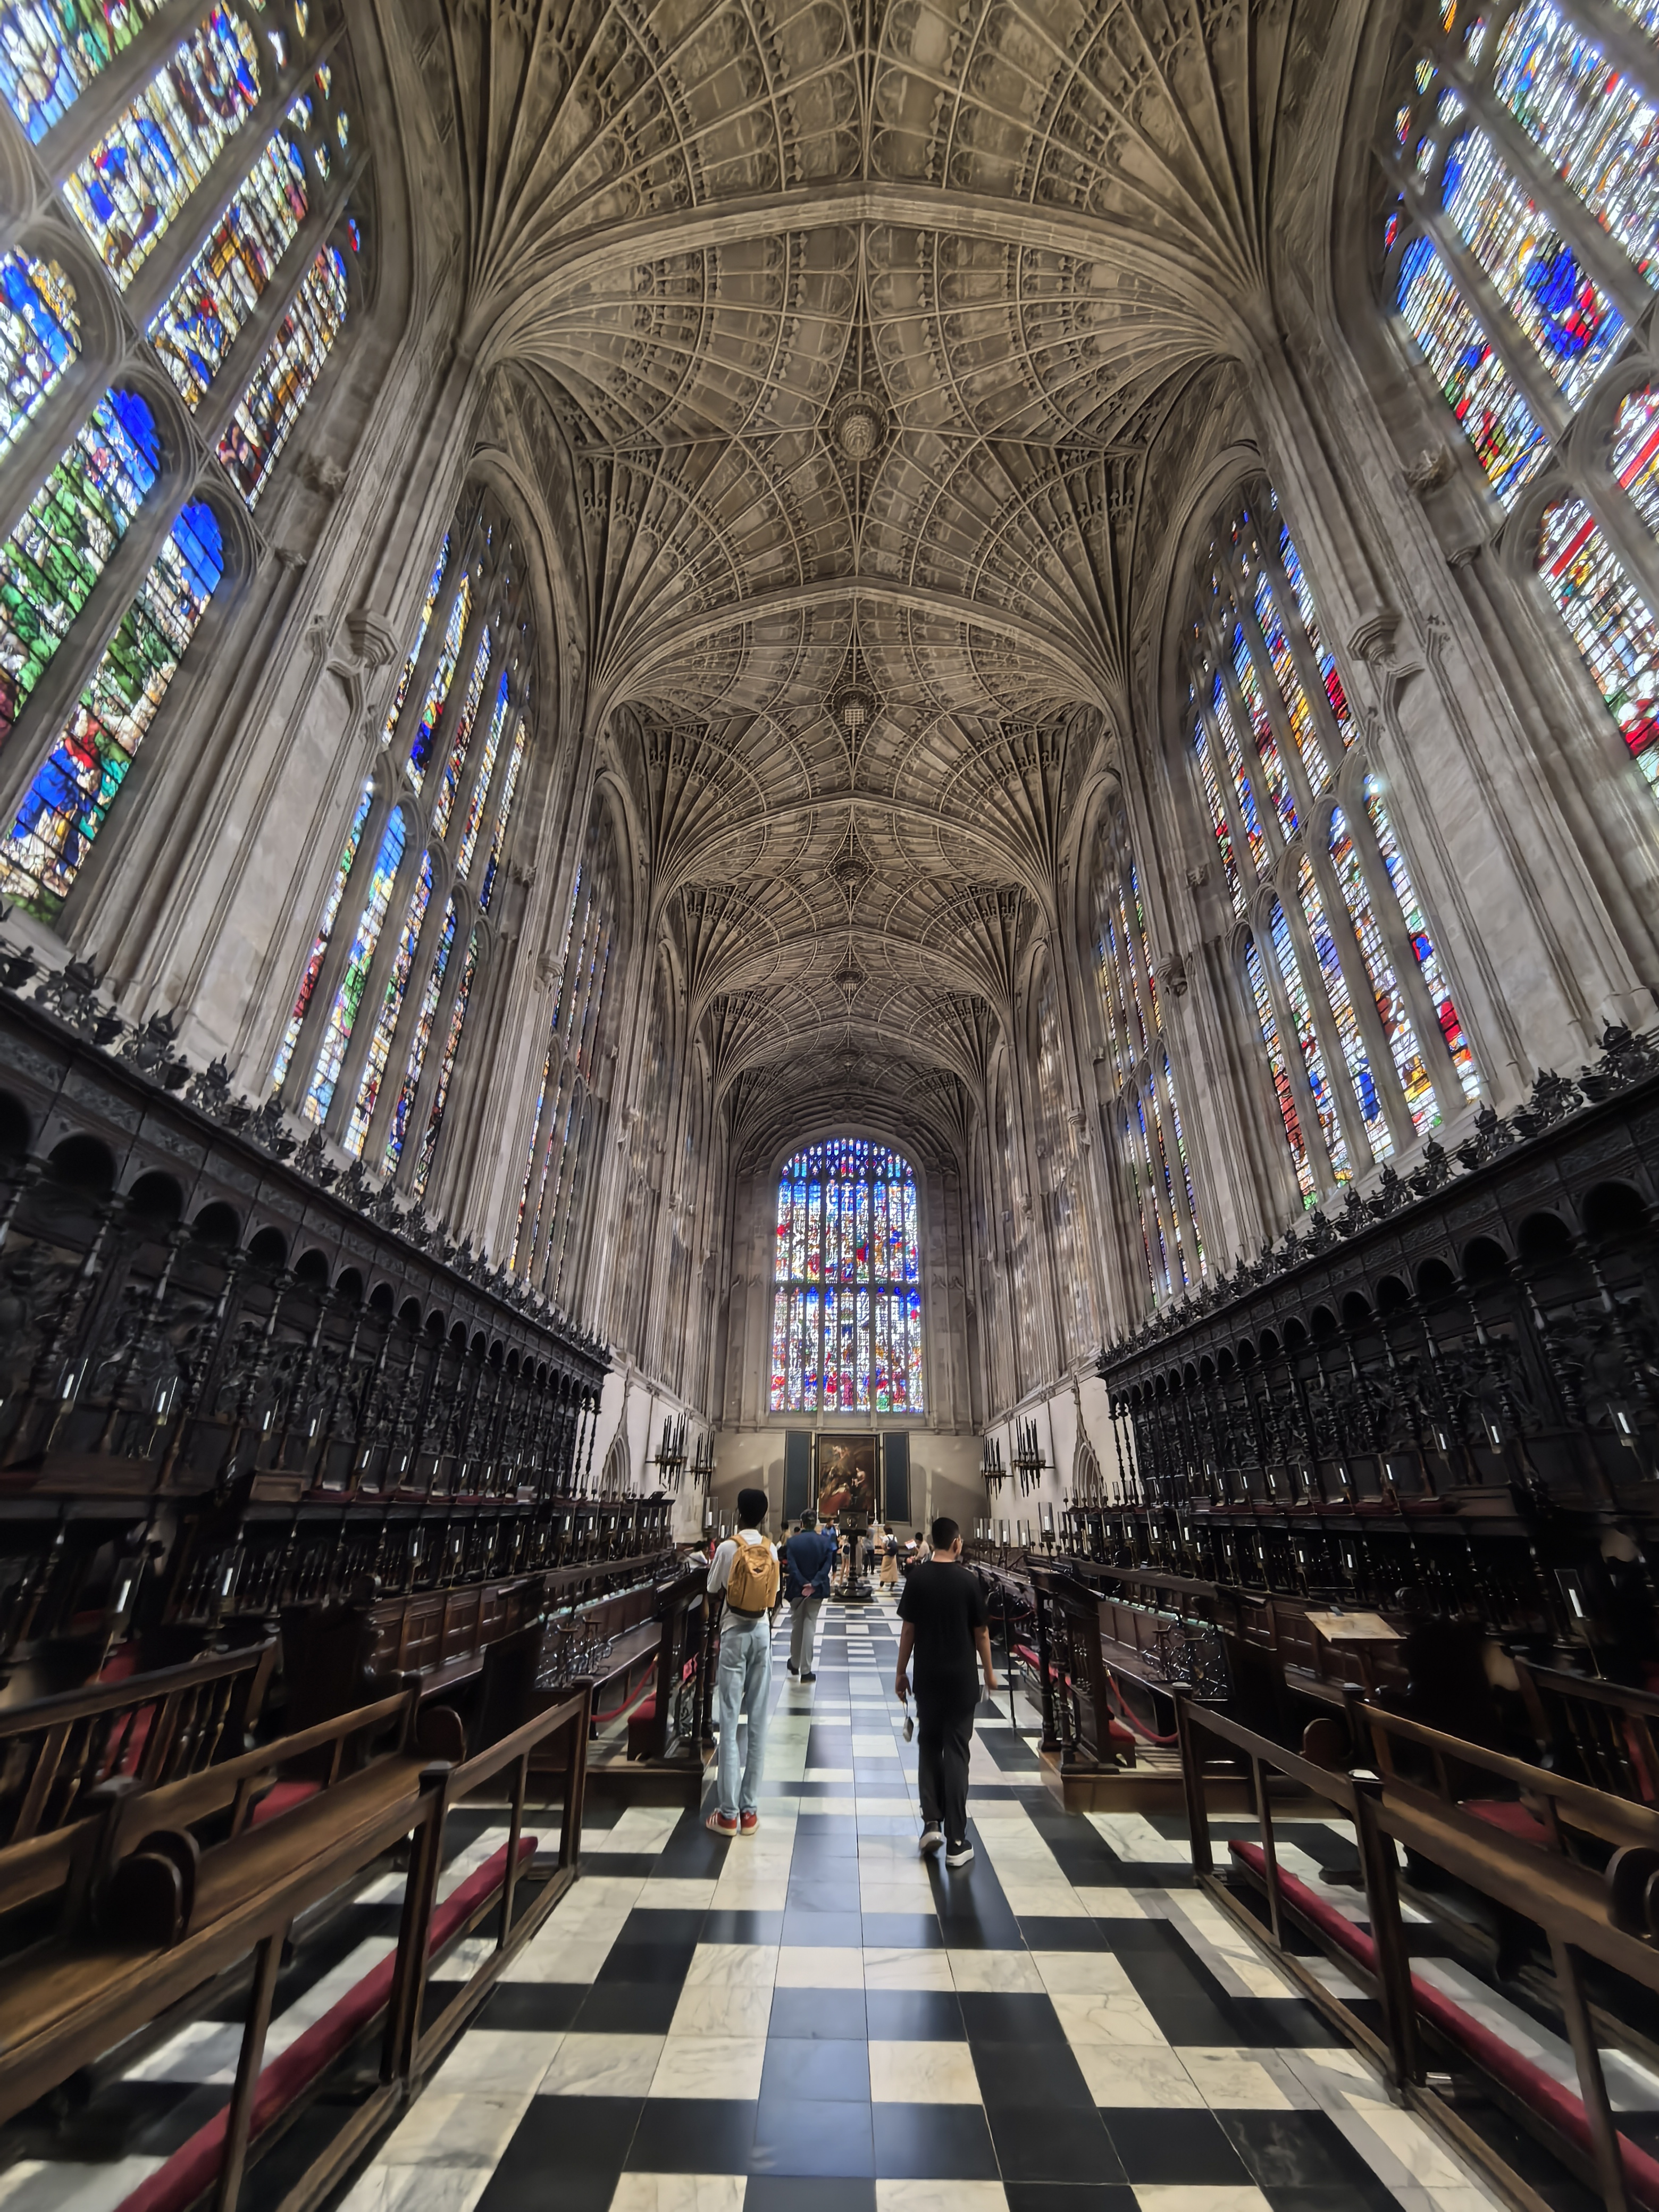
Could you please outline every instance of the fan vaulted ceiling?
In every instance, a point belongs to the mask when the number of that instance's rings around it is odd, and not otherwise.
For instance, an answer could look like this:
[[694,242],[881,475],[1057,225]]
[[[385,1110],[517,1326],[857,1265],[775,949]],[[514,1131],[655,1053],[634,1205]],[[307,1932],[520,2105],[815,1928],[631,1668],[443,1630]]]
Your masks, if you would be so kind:
[[563,703],[601,749],[638,834],[647,902],[750,1158],[791,1139],[807,1117],[882,1109],[926,1151],[958,1152],[1030,938],[1054,925],[1067,828],[1127,727],[1141,580],[1159,557],[1182,474],[1236,404],[1235,364],[1266,316],[1267,201],[1327,27],[1327,0],[1293,14],[1289,0],[932,3],[868,0],[447,0],[411,46],[456,199],[433,215],[438,266],[471,350],[495,370],[489,431],[541,487],[560,553]]

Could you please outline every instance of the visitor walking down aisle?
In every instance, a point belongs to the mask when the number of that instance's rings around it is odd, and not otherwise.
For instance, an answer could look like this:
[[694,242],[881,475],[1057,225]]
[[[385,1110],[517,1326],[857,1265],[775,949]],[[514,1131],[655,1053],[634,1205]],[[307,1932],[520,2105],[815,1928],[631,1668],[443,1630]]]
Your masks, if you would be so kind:
[[[1497,2203],[1194,1887],[1180,1817],[1062,1813],[1042,1782],[1036,1748],[1041,1718],[1020,1695],[1018,1728],[981,1705],[970,1747],[969,1814],[976,1859],[955,1873],[916,1856],[917,1761],[893,1687],[899,1627],[890,1598],[854,1611],[833,1605],[820,1621],[817,1684],[791,1686],[781,1624],[773,1641],[775,1695],[758,1837],[729,1841],[705,1832],[700,1811],[591,1809],[581,1876],[343,2203],[343,2212],[1497,2212]],[[1352,1854],[1332,1827],[1276,1819],[1281,1844],[1336,1865]],[[176,2102],[183,2068],[146,2092]],[[1243,1816],[1216,1823],[1218,1836],[1255,1833]]]
[[902,1702],[909,1693],[908,1670],[914,1658],[919,1786],[924,1856],[945,1849],[947,1866],[965,1866],[975,1855],[966,1832],[970,1745],[981,1676],[988,1699],[997,1692],[985,1607],[977,1578],[961,1565],[962,1537],[957,1522],[941,1516],[930,1525],[931,1559],[910,1572],[897,1608],[902,1627],[894,1687]]
[[[764,1490],[747,1488],[738,1496],[738,1533],[718,1546],[708,1577],[708,1590],[725,1597],[715,1678],[714,1705],[719,1733],[717,1808],[708,1815],[708,1826],[719,1833],[751,1835],[758,1826],[758,1791],[763,1774],[770,1694],[770,1630],[781,1586],[777,1550],[761,1533],[769,1503]],[[741,1716],[746,1716],[746,1744],[739,1775],[738,1728]]]

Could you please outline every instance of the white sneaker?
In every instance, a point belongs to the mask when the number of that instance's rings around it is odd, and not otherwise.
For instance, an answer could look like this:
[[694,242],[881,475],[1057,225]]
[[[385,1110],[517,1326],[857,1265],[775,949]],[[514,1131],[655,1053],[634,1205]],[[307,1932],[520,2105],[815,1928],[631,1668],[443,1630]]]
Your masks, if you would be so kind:
[[975,1856],[975,1850],[971,1842],[965,1839],[945,1852],[945,1863],[951,1868],[965,1866],[972,1861]]
[[925,1857],[931,1856],[941,1850],[944,1841],[942,1832],[936,1826],[931,1826],[924,1832],[920,1843],[920,1854]]

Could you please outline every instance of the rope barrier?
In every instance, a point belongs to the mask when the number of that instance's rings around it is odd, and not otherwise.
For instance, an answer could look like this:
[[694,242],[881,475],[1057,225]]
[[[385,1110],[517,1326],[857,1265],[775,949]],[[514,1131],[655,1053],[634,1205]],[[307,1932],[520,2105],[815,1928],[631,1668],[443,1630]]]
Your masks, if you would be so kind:
[[1117,1708],[1121,1717],[1138,1736],[1149,1744],[1166,1747],[1178,1743],[1178,1734],[1158,1735],[1144,1727],[1121,1697],[1109,1674],[1105,1678],[1109,1698]]

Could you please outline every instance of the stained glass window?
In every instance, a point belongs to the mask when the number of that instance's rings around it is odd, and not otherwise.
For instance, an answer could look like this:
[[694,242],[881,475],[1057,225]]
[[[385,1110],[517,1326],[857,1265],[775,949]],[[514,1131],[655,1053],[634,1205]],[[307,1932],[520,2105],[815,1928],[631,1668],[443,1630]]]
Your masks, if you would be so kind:
[[220,6],[191,33],[64,183],[64,198],[124,290],[210,169],[221,149],[252,111],[260,93],[254,36],[235,12]]
[[[1206,726],[1201,714],[1193,715],[1194,742],[1206,801],[1233,909],[1241,917],[1244,911],[1244,900],[1227,822],[1225,808],[1210,746]],[[1190,714],[1195,703],[1195,695],[1189,685],[1188,705]]]
[[314,385],[347,314],[349,295],[344,261],[337,249],[329,245],[317,253],[287,314],[283,318],[218,446],[219,458],[238,485],[250,507],[255,505]]
[[1438,1125],[1441,1118],[1432,1084],[1374,910],[1366,875],[1344,811],[1338,807],[1332,818],[1329,847],[1332,861],[1364,964],[1379,1017],[1415,1130],[1421,1134]]
[[436,950],[431,960],[426,983],[416,1009],[414,1029],[410,1042],[404,1074],[388,1125],[383,1165],[386,1173],[393,1172],[402,1154],[410,1115],[415,1104],[456,938],[459,915],[453,902],[447,906]]
[[[1307,644],[1320,676],[1331,715],[1345,747],[1352,742],[1354,730],[1345,692],[1334,656],[1326,649],[1316,609],[1289,526],[1280,523],[1277,549],[1280,565],[1293,597]],[[1308,759],[1310,780],[1316,791],[1322,789],[1328,775],[1322,756],[1316,763],[1304,747],[1304,757]],[[1277,514],[1277,494],[1269,491],[1269,507]]]
[[193,411],[210,386],[231,345],[263,296],[275,270],[307,213],[305,165],[295,144],[281,132],[273,137],[205,244],[195,256],[149,325],[149,336],[170,377]]
[[373,778],[365,781],[313,941],[272,1072],[272,1090],[280,1090],[285,1079],[302,1023],[309,1007],[373,801]]
[[470,936],[466,955],[447,1031],[444,1048],[414,1176],[414,1187],[417,1196],[424,1196],[447,1103],[460,1042],[480,957],[481,932],[475,927]]
[[471,605],[471,577],[464,573],[456,590],[438,659],[428,685],[422,715],[412,743],[408,763],[410,777],[417,791],[422,787],[436,728],[454,672]]
[[452,533],[446,532],[427,589],[413,646],[407,655],[386,715],[382,735],[388,741],[395,732],[407,692],[413,677],[435,608],[450,552]]
[[1326,916],[1323,897],[1309,856],[1304,853],[1297,869],[1297,893],[1343,1059],[1374,1158],[1389,1158],[1394,1149],[1383,1105],[1372,1075],[1366,1045],[1342,967],[1336,942]]
[[1395,299],[1407,327],[1437,380],[1496,494],[1509,505],[1546,458],[1546,441],[1502,362],[1452,281],[1437,249],[1428,240],[1413,240],[1403,252]]
[[[505,669],[499,678],[495,701],[458,846],[457,866],[462,874],[470,873],[499,751],[500,742],[509,708],[509,677]],[[520,724],[520,744],[515,746],[514,763],[521,748],[522,727]]]
[[923,1413],[925,1407],[918,1212],[915,1172],[902,1154],[848,1137],[807,1148],[786,1163],[779,1185],[770,1405],[775,1412]]
[[347,958],[346,966],[330,1010],[311,1080],[300,1110],[307,1118],[320,1122],[329,1110],[408,839],[408,826],[404,809],[393,811],[386,826]]
[[52,471],[0,553],[0,741],[3,740],[155,480],[161,462],[161,441],[149,406],[137,393],[118,389],[106,394]]
[[466,762],[473,727],[489,671],[493,648],[489,629],[486,623],[480,640],[468,686],[453,729],[434,808],[433,826],[434,835],[442,836],[447,832]]
[[1273,999],[1254,937],[1246,939],[1244,957],[1252,999],[1297,1182],[1305,1204],[1311,1204],[1316,1194],[1315,1178],[1281,1043]]
[[1296,800],[1279,756],[1277,738],[1242,623],[1235,621],[1231,640],[1231,658],[1240,694],[1243,701],[1269,796],[1286,840],[1294,834],[1298,825]]
[[1617,558],[1583,498],[1555,501],[1546,511],[1540,532],[1539,568],[1571,636],[1650,787],[1659,790],[1659,629],[1651,610]]
[[1066,1341],[1063,1356],[1068,1359],[1084,1355],[1097,1340],[1087,1256],[1084,1249],[1079,1154],[1066,1087],[1064,1053],[1053,965],[1045,962],[1042,981],[1036,995],[1034,1081],[1036,1130],[1046,1210],[1060,1286],[1059,1316]]
[[[1139,874],[1131,850],[1127,814],[1119,807],[1103,815],[1095,848],[1093,963],[1102,1017],[1112,1053],[1119,1096],[1115,1120],[1133,1206],[1139,1212],[1149,1291],[1154,1304],[1197,1283],[1206,1267],[1166,1047]],[[1070,1145],[1057,1097],[1044,1110],[1062,1124],[1048,1143]],[[1038,1069],[1040,1097],[1043,1074],[1040,1053]]]
[[513,806],[525,751],[526,726],[522,715],[519,720],[505,777],[483,878],[479,892],[480,906],[487,911],[490,905],[498,867],[511,818]]
[[55,919],[149,728],[222,572],[222,542],[218,523],[208,506],[193,502],[185,507],[163,544],[142,586],[88,679],[69,721],[27,793],[0,856],[0,887],[42,921]]
[[349,1151],[361,1155],[373,1115],[420,940],[433,886],[433,865],[429,854],[423,858],[393,949],[392,963],[370,1035],[358,1092],[342,1139]]
[[1340,1181],[1352,1174],[1347,1144],[1328,1075],[1323,1048],[1319,1039],[1312,1003],[1304,983],[1289,922],[1280,902],[1273,901],[1269,915],[1269,933],[1291,1018],[1293,1030],[1334,1175]]
[[1364,787],[1367,814],[1395,898],[1465,1097],[1472,1103],[1480,1094],[1479,1079],[1474,1058],[1395,830],[1376,776],[1367,775]]
[[73,288],[58,264],[15,249],[0,258],[0,380],[3,384],[3,416],[0,418],[0,453],[9,450],[58,383],[81,348],[80,324]]
[[0,90],[33,143],[38,143],[113,57],[130,45],[164,0],[6,0],[0,10]]

